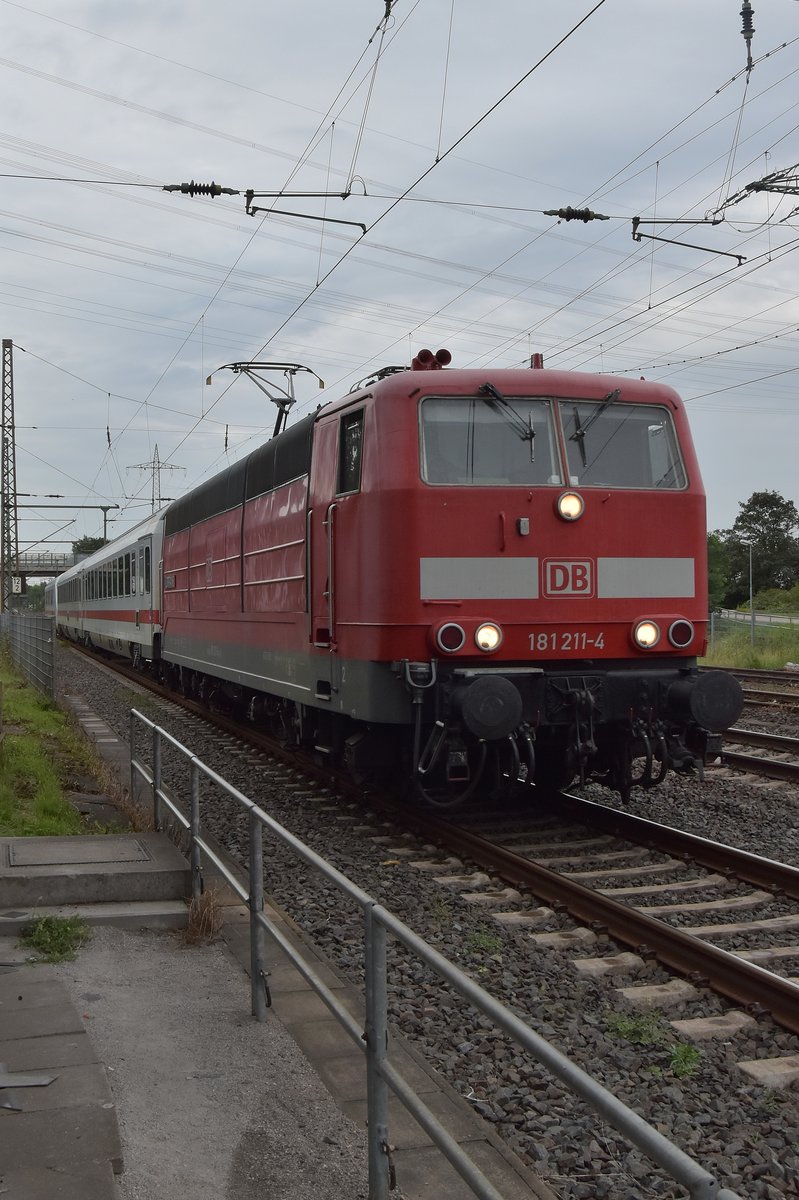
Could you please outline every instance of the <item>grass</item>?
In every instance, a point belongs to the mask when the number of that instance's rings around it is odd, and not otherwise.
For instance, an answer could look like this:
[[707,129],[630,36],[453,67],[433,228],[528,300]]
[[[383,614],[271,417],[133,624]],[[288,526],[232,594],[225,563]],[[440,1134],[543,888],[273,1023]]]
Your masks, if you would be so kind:
[[702,661],[706,665],[744,668],[781,669],[788,662],[799,663],[799,626],[756,626],[755,646],[751,645],[751,631],[748,625],[737,624],[733,628],[725,627],[717,632],[712,649]]
[[684,1078],[695,1074],[699,1068],[702,1057],[701,1052],[695,1046],[684,1043],[676,1043],[671,1046],[671,1054],[670,1065],[672,1073],[676,1078]]
[[[635,1045],[650,1047],[654,1050],[668,1050],[668,1068],[675,1078],[684,1078],[694,1074],[699,1070],[702,1059],[701,1051],[691,1044],[674,1041],[674,1031],[658,1010],[634,1015],[608,1010],[605,1015],[611,1034]],[[646,1073],[655,1078],[661,1077],[662,1068],[655,1063],[644,1069]]]
[[90,937],[89,926],[79,917],[64,918],[42,917],[34,924],[25,928],[20,936],[20,944],[36,951],[39,956],[38,961],[50,963],[60,962],[75,959],[78,950]]
[[669,1038],[669,1028],[660,1012],[655,1010],[635,1015],[611,1011],[605,1014],[612,1034],[633,1044],[648,1046],[663,1045]]
[[7,657],[0,653],[0,683],[3,689],[3,722],[5,733],[0,750],[0,836],[53,836],[77,834],[87,831],[83,817],[65,800],[63,782],[69,774],[81,773],[94,774],[95,769],[89,748],[55,704],[22,682]]
[[484,931],[473,931],[466,934],[466,940],[471,949],[478,951],[482,951],[494,955],[499,954],[503,948],[503,944],[500,938],[490,932]]

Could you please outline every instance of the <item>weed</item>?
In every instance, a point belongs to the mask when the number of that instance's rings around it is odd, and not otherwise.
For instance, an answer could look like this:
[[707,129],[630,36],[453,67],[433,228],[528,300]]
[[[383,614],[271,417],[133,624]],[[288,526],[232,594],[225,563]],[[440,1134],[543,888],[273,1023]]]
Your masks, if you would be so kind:
[[772,1089],[765,1089],[756,1106],[766,1115],[773,1115],[778,1112],[782,1102],[782,1097]]
[[203,892],[198,898],[191,901],[187,926],[182,933],[182,939],[186,945],[195,945],[207,943],[213,941],[218,935],[222,925],[222,912],[218,889],[212,886]]
[[673,1075],[677,1078],[683,1078],[695,1074],[699,1067],[702,1057],[701,1052],[694,1045],[683,1043],[677,1043],[671,1046],[671,1052],[670,1067]]
[[453,919],[453,915],[451,907],[445,900],[439,897],[435,897],[432,902],[430,912],[430,916],[433,923],[440,929],[448,928],[452,925]]
[[502,941],[494,934],[487,931],[473,931],[466,934],[466,941],[472,949],[484,951],[490,954],[499,954],[502,949]]
[[34,950],[40,955],[39,961],[53,963],[75,959],[77,950],[90,938],[89,926],[79,917],[64,918],[50,917],[42,917],[34,924],[23,929],[20,938],[21,944]]
[[608,1010],[605,1015],[611,1033],[635,1045],[652,1046],[662,1046],[671,1040],[671,1034],[661,1012],[654,1011],[633,1015]]

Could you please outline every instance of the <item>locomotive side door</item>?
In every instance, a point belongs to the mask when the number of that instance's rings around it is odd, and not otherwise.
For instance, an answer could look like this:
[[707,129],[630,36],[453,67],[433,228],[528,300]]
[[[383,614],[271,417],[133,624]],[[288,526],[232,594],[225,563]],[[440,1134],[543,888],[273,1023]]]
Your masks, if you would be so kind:
[[362,406],[340,411],[319,422],[315,428],[309,495],[308,529],[309,583],[309,640],[313,646],[328,650],[326,670],[320,664],[317,695],[331,698],[336,689],[335,669],[337,646],[337,584],[337,560],[340,556],[342,509],[347,509],[347,498],[360,489],[364,410]]
[[307,525],[309,643],[328,653],[317,657],[316,696],[331,698],[333,685],[333,658],[335,651],[335,500],[338,454],[338,416],[332,416],[317,423],[314,430]]

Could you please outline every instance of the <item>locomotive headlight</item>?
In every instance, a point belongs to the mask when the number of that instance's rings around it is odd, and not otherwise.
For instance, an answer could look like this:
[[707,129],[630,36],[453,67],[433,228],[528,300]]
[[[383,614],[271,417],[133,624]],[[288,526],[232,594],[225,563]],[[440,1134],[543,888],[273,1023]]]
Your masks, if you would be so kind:
[[497,650],[501,644],[503,639],[502,629],[496,624],[491,622],[487,622],[480,625],[476,631],[475,636],[475,643],[480,650],[487,653]]
[[576,521],[582,516],[584,509],[584,502],[582,497],[578,493],[569,491],[561,494],[558,498],[556,504],[556,509],[560,517],[567,521]]
[[633,633],[633,639],[638,647],[645,649],[649,649],[654,647],[658,642],[660,638],[660,630],[658,626],[655,622],[648,620],[640,621],[634,628]]

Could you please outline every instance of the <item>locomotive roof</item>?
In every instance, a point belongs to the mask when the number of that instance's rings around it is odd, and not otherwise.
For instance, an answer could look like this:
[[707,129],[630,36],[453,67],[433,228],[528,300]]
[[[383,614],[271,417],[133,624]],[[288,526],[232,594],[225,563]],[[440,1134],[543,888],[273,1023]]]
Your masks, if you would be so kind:
[[317,417],[352,405],[368,396],[406,398],[423,394],[475,394],[484,383],[490,382],[500,391],[512,395],[577,398],[602,400],[614,389],[620,389],[619,400],[640,403],[667,404],[673,408],[681,407],[680,397],[671,387],[656,382],[606,374],[544,369],[518,368],[450,368],[435,370],[410,369],[393,372],[323,406]]

